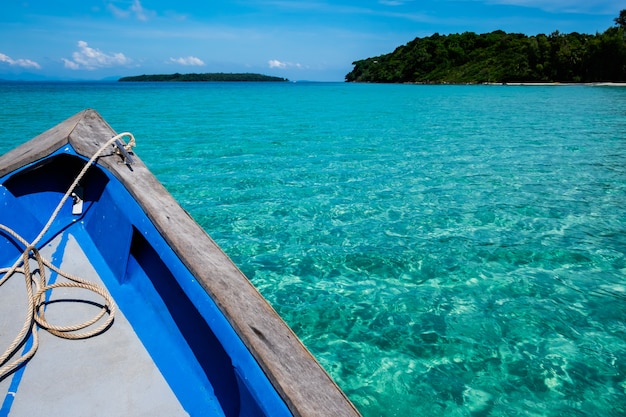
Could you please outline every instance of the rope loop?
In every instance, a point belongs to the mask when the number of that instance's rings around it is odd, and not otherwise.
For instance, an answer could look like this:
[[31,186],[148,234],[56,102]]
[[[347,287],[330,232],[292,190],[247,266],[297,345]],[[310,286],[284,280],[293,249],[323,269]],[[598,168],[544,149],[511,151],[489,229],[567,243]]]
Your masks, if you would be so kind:
[[[41,255],[38,245],[48,231],[63,206],[88,170],[105,150],[123,137],[129,137],[129,142],[123,146],[129,153],[135,145],[135,138],[130,132],[124,132],[113,137],[98,149],[84,166],[58,204],[45,225],[33,241],[29,242],[12,229],[0,223],[0,230],[12,237],[25,248],[12,266],[0,268],[0,287],[16,274],[23,275],[28,300],[26,316],[22,328],[0,358],[0,382],[32,358],[39,347],[38,326],[52,334],[65,339],[83,339],[95,336],[104,332],[112,325],[116,311],[114,300],[105,288],[59,269]],[[82,289],[99,295],[103,300],[103,305],[90,301],[83,301],[100,307],[100,311],[90,319],[82,323],[64,326],[54,325],[48,322],[45,316],[46,307],[50,304],[69,300],[49,300],[50,291],[57,288]],[[48,284],[46,277],[46,268],[68,280]],[[14,360],[18,350],[24,346],[32,334],[32,343],[29,349]],[[31,261],[37,262],[37,269],[31,271]],[[99,323],[96,328],[89,328]]]

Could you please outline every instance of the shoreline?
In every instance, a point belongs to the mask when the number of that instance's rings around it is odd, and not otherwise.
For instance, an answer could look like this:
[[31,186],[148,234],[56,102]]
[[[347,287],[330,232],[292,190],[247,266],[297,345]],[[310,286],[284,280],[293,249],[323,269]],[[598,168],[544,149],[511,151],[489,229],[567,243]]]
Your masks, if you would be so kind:
[[474,85],[508,86],[579,86],[602,87],[626,87],[626,82],[545,82],[467,82],[463,83],[445,82],[396,82],[392,83],[380,82],[376,82],[344,81],[344,83],[365,84],[381,84],[414,85],[454,85],[458,86],[467,85],[469,86]]
[[626,82],[600,82],[580,83],[576,83],[544,82],[535,83],[523,82],[503,82],[501,83],[483,83],[483,85],[492,85],[515,86],[593,86],[591,87],[599,86],[622,87],[626,87]]

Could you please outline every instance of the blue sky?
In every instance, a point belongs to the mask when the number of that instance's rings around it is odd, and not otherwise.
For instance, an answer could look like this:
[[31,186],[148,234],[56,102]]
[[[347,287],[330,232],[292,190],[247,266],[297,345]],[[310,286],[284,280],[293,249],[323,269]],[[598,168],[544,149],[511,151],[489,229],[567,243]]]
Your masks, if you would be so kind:
[[42,77],[68,79],[102,79],[107,77],[158,73],[221,72],[252,72],[279,76],[295,80],[341,81],[352,68],[352,61],[387,53],[417,37],[470,31],[484,33],[499,29],[531,35],[556,31],[590,33],[602,32],[614,24],[613,20],[626,5],[622,0],[266,0],[2,0],[0,7],[0,78],[23,78]]

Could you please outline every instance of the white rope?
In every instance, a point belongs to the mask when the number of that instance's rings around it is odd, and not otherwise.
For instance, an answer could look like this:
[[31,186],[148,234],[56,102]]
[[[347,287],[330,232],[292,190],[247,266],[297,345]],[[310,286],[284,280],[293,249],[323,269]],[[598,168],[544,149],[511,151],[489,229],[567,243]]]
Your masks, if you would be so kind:
[[[134,136],[130,133],[126,132],[115,136],[101,146],[85,165],[69,188],[36,238],[30,243],[12,229],[0,223],[0,229],[8,234],[25,247],[24,251],[10,268],[0,268],[0,274],[4,274],[0,280],[0,287],[16,274],[23,274],[25,281],[28,303],[26,316],[21,330],[6,350],[0,357],[0,381],[34,356],[39,344],[37,325],[52,334],[67,339],[82,339],[94,336],[103,332],[111,325],[114,319],[116,308],[114,301],[106,289],[98,285],[63,271],[56,267],[49,261],[41,256],[37,245],[48,231],[63,206],[90,167],[103,152],[121,138],[126,136],[130,138],[129,143],[123,147],[129,152],[135,144]],[[79,324],[68,326],[61,326],[53,325],[45,319],[46,295],[53,288],[81,288],[95,293],[101,296],[104,301],[99,313],[89,320]],[[49,284],[46,279],[45,267],[70,280]],[[10,362],[9,362],[26,343],[30,334],[34,335],[29,350]],[[81,333],[77,332],[94,325],[103,318],[106,313],[108,317],[96,328]],[[30,266],[31,258],[37,262],[39,268],[35,271],[31,271]]]

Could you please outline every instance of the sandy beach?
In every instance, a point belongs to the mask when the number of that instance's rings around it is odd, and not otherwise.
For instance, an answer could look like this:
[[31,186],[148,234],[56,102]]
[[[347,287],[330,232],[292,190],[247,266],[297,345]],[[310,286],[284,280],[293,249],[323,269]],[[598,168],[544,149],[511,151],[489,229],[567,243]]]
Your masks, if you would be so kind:
[[490,84],[497,85],[522,86],[585,86],[599,86],[622,87],[626,87],[626,82],[605,82],[583,83],[565,83],[553,82],[537,83],[515,82],[508,82],[504,83],[492,83]]

